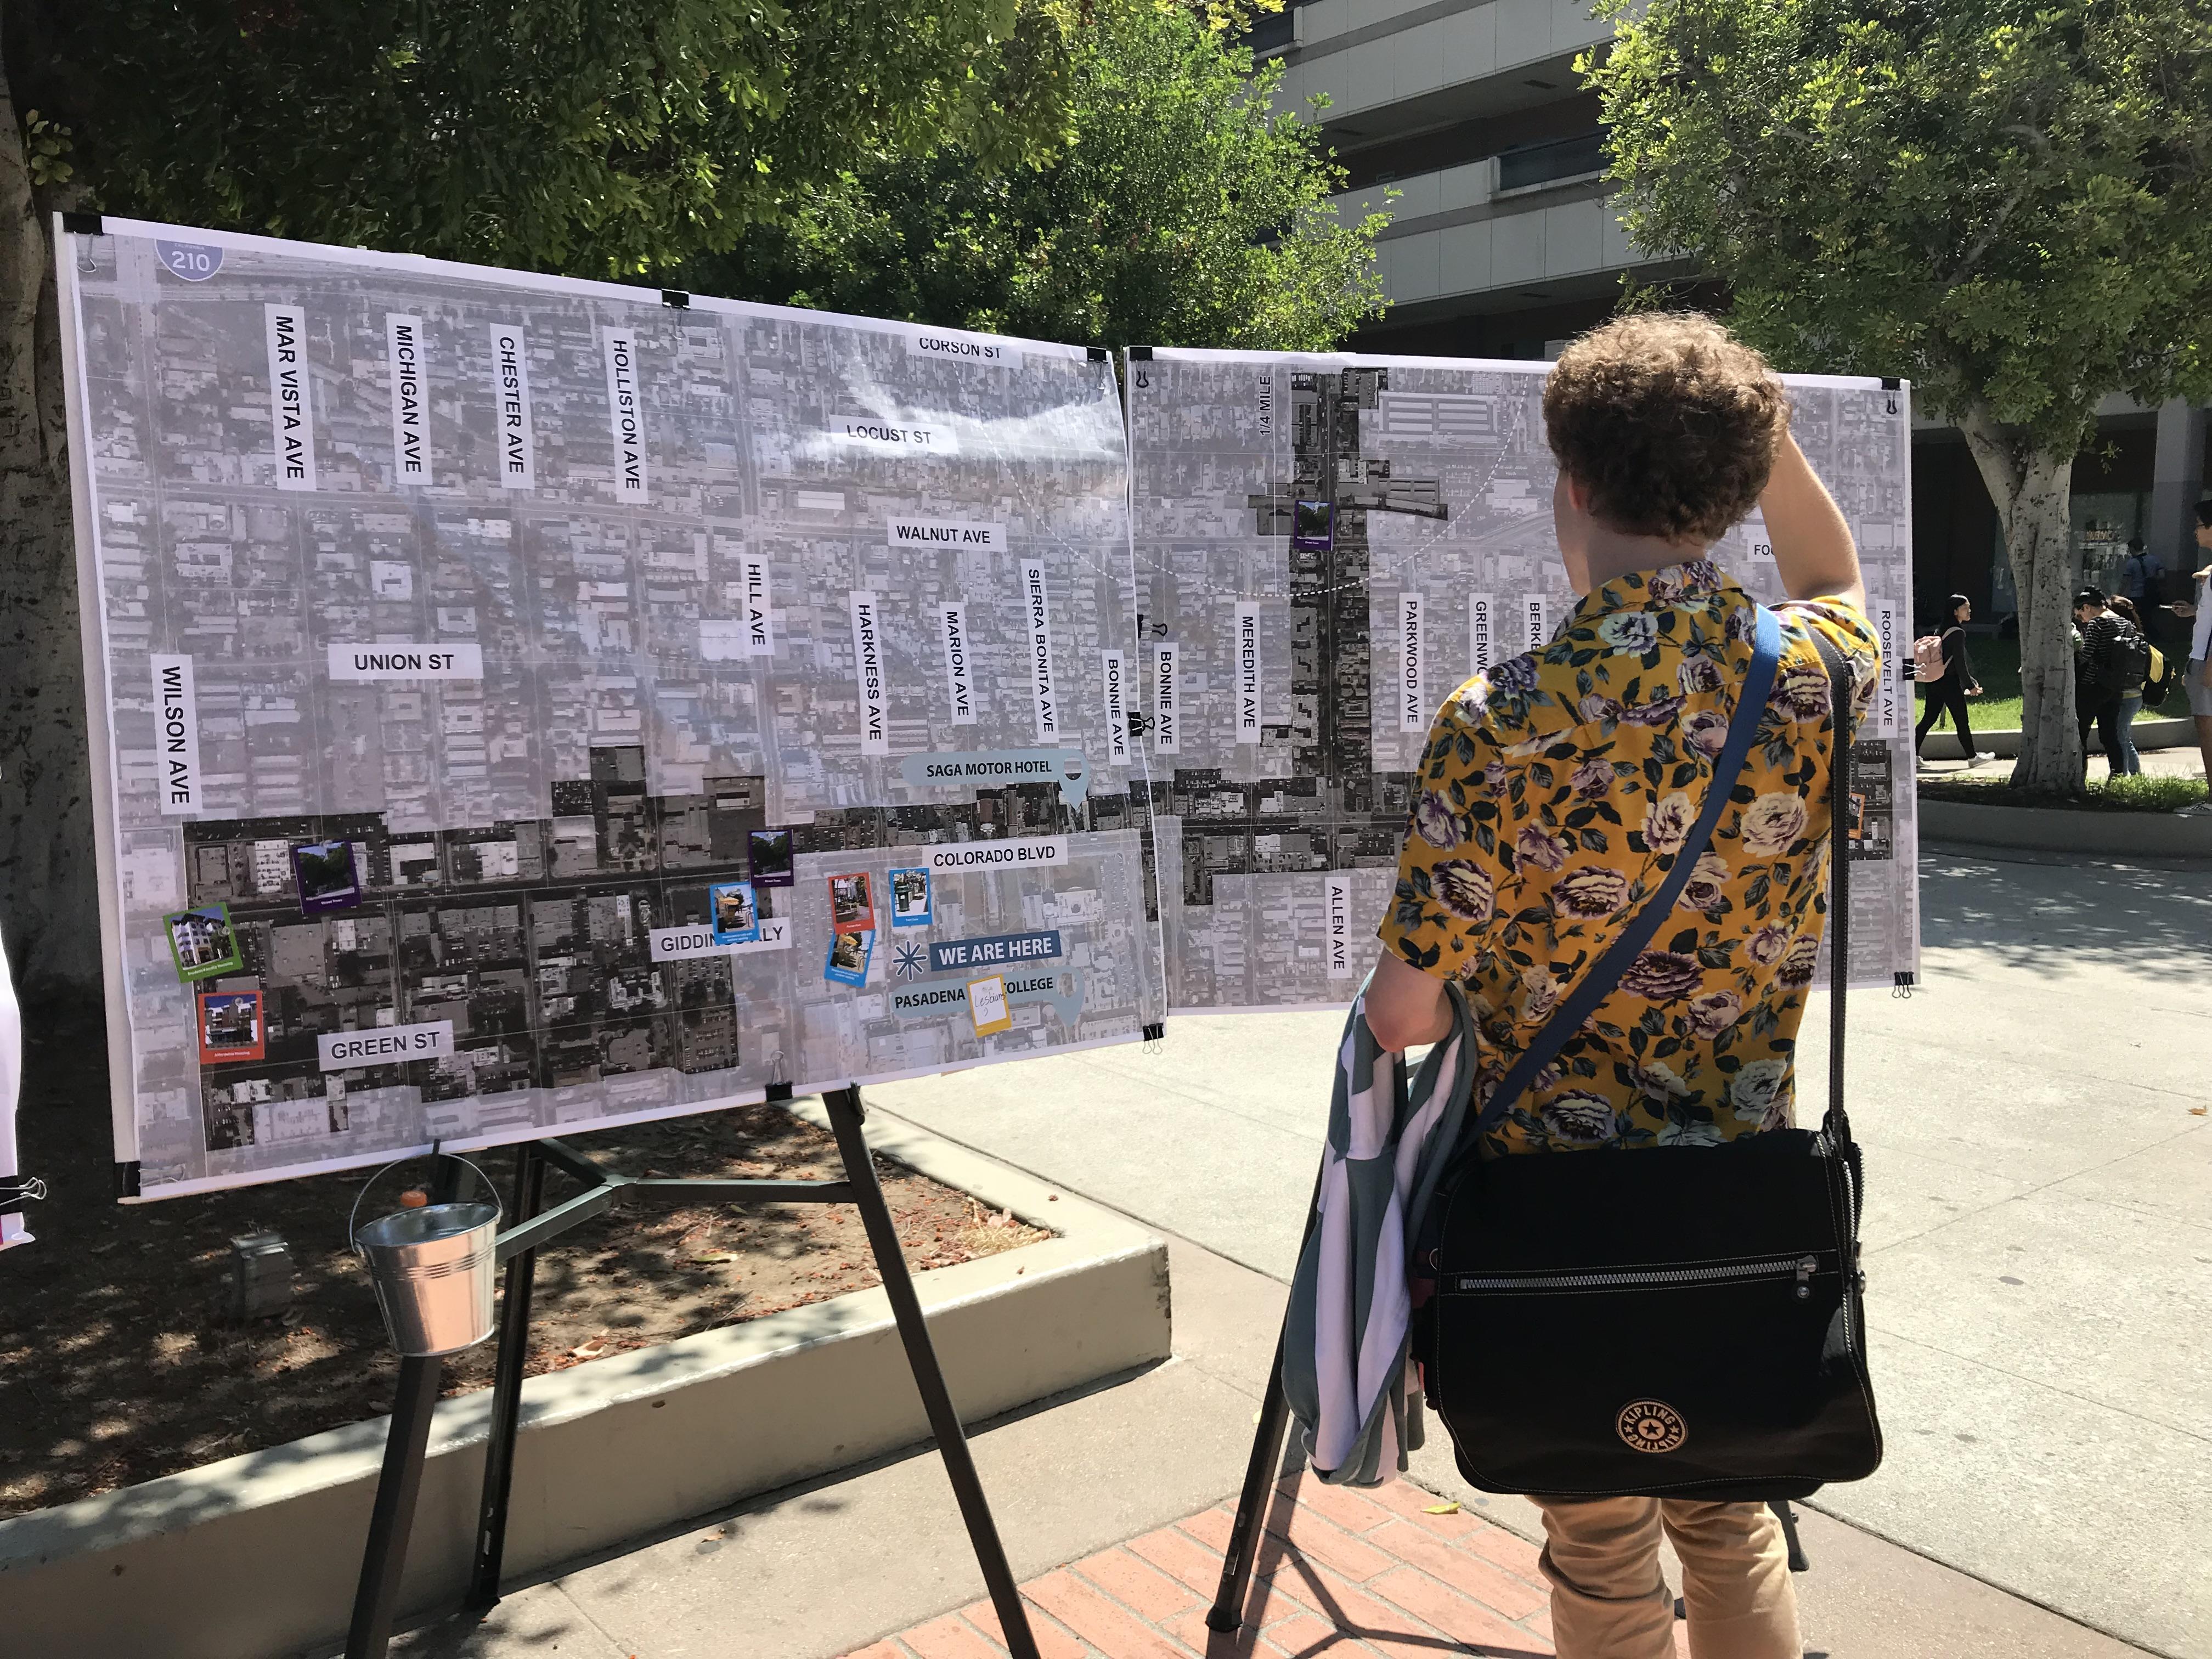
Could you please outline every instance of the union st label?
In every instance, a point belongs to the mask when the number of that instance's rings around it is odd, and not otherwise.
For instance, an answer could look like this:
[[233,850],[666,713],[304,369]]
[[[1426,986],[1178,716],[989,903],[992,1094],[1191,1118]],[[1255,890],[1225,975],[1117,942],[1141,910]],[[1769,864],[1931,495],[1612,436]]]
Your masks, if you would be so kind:
[[609,330],[603,334],[606,388],[614,453],[616,493],[625,501],[642,501],[648,495],[635,338],[628,330]]
[[156,703],[155,758],[161,812],[165,816],[191,816],[204,805],[193,664],[191,655],[152,653],[149,659]]
[[394,481],[402,483],[426,483],[430,482],[432,464],[423,363],[422,323],[417,316],[386,313],[387,358],[391,387],[391,420],[394,453]]
[[881,618],[876,593],[857,589],[850,592],[849,600],[860,718],[860,749],[862,755],[889,755],[888,713]]
[[272,304],[264,307],[266,343],[271,395],[272,447],[276,488],[284,491],[314,491],[317,488],[312,396],[305,337],[307,325],[303,309]]
[[495,412],[496,457],[500,484],[506,489],[534,489],[534,446],[525,337],[520,326],[494,323],[489,329],[492,356],[491,385]]
[[483,678],[481,647],[474,644],[331,644],[327,647],[328,678],[333,681],[360,682],[419,680],[473,681]]

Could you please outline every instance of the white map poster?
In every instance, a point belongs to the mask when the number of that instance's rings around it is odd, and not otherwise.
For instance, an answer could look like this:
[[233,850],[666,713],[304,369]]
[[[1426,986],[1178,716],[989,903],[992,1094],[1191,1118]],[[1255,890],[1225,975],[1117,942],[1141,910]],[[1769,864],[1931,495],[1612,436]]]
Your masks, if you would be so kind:
[[[1127,367],[1139,659],[1128,701],[1145,718],[1132,738],[1151,755],[1170,1006],[1191,1012],[1346,1003],[1371,965],[1408,809],[1408,787],[1436,708],[1467,677],[1547,641],[1576,603],[1552,537],[1553,465],[1541,430],[1542,363],[1160,349],[1132,353]],[[1853,905],[1852,983],[1887,987],[1917,970],[1918,937],[1911,736],[1909,419],[1905,392],[1875,381],[1791,377],[1795,430],[1856,534],[1889,667],[1882,704],[1863,733],[1858,760],[1868,839]],[[1717,556],[1763,599],[1783,597],[1756,519],[1723,542]]]
[[1148,843],[1146,756],[1130,739],[1133,617],[1123,422],[1111,364],[1072,348],[112,220],[59,240],[118,1130],[126,1191],[149,1198],[369,1163],[438,1143],[454,1150],[1139,1037],[1165,1013]]

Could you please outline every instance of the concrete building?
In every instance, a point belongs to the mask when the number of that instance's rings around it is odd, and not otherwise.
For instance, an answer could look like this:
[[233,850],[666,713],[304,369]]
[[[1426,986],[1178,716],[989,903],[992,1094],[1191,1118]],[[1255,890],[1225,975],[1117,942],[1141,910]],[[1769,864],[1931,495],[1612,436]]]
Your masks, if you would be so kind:
[[[1591,17],[1588,0],[1286,0],[1284,12],[1259,19],[1249,39],[1255,53],[1285,65],[1279,105],[1304,111],[1317,94],[1328,100],[1315,115],[1349,176],[1339,202],[1348,214],[1387,208],[1394,217],[1378,240],[1378,263],[1391,309],[1353,339],[1357,349],[1418,355],[1540,358],[1612,312],[1626,272],[1643,283],[1671,282],[1686,303],[1721,305],[1726,295],[1685,264],[1653,259],[1632,246],[1609,206],[1597,96],[1581,88],[1572,60],[1609,39],[1611,24]],[[2115,567],[2130,536],[2142,535],[2168,574],[2196,566],[2189,526],[2208,471],[2205,411],[2175,401],[2155,411],[2116,398],[2103,411],[2100,447],[2076,463],[2075,541],[2090,579]],[[2014,609],[1996,513],[1963,441],[1948,427],[1924,422],[1914,435],[1916,580],[1923,601],[1960,590],[1988,617]]]

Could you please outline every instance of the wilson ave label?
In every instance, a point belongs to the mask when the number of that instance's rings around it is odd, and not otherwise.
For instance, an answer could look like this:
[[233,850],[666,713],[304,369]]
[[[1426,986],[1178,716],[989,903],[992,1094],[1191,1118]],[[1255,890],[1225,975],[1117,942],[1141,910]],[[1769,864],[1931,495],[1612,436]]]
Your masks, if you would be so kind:
[[204,805],[193,665],[191,655],[152,653],[149,659],[155,700],[156,724],[155,757],[161,812],[165,816],[194,816]]
[[416,316],[386,313],[387,357],[391,382],[391,419],[394,453],[394,482],[401,483],[426,483],[430,481],[432,459],[427,417],[427,392],[423,376],[422,321]]
[[276,465],[275,485],[280,490],[312,491],[317,489],[311,388],[305,343],[306,314],[301,308],[270,304],[264,307],[266,343],[271,395],[272,453]]

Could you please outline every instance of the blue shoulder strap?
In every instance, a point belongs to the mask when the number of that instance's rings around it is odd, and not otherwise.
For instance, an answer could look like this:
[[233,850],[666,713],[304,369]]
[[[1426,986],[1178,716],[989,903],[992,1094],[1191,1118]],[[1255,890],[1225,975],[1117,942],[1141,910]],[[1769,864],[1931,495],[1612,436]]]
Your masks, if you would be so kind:
[[1486,1135],[1609,994],[1668,917],[1724,811],[1769,700],[1781,653],[1778,617],[1763,605],[1757,606],[1753,655],[1729,724],[1726,743],[1715,764],[1703,809],[1659,886],[1624,928],[1602,957],[1589,969],[1498,1085],[1474,1127],[1470,1140]]

